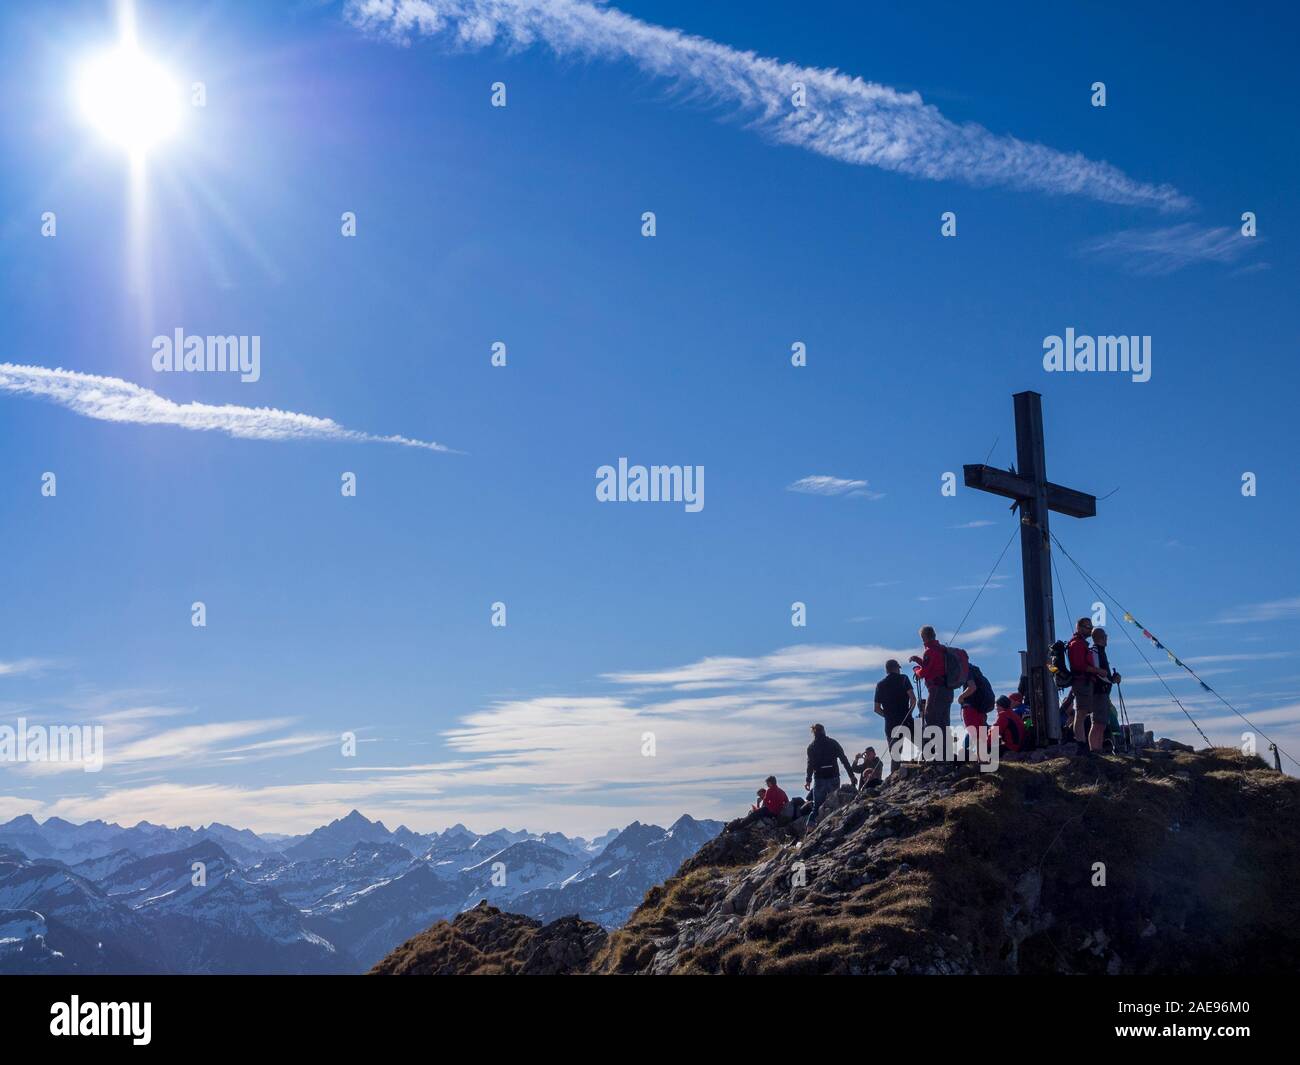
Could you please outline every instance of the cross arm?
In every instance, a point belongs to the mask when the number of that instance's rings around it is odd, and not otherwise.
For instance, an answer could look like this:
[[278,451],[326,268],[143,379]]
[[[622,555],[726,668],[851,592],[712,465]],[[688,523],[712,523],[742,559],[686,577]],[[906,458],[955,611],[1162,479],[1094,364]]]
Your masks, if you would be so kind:
[[[981,464],[963,466],[965,486],[1019,501],[1033,498],[1036,494],[1034,483],[1021,475]],[[1096,498],[1091,495],[1048,482],[1046,486],[1047,501],[1050,510],[1077,518],[1091,517],[1096,515]]]

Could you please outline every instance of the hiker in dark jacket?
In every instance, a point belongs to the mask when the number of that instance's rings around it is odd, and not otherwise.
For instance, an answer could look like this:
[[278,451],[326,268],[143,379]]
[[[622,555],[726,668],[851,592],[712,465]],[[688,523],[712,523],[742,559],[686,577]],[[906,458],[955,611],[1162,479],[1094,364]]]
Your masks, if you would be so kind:
[[877,786],[882,782],[883,763],[877,754],[874,747],[869,747],[861,754],[856,756],[851,767],[853,771],[859,774],[859,789]]
[[958,701],[963,713],[963,724],[967,731],[966,744],[968,749],[973,741],[977,754],[982,750],[983,730],[987,729],[987,717],[995,708],[995,694],[990,684],[977,665],[970,663],[967,685],[960,694]]
[[1122,680],[1120,674],[1112,669],[1107,656],[1108,636],[1104,628],[1096,627],[1093,631],[1093,649],[1102,675],[1096,678],[1096,687],[1094,695],[1095,712],[1105,711],[1107,720],[1105,731],[1107,735],[1119,734],[1121,730],[1119,716],[1111,695],[1113,686]]
[[884,719],[886,750],[894,750],[895,741],[894,732],[899,727],[907,728],[910,737],[911,730],[908,726],[916,703],[916,696],[911,683],[902,673],[898,660],[890,659],[885,663],[886,675],[876,686],[874,700],[875,713]]
[[827,736],[823,725],[819,723],[811,726],[813,738],[807,749],[806,788],[811,788],[813,809],[808,822],[808,829],[816,824],[823,803],[840,785],[839,763],[842,763],[848,774],[850,782],[856,787],[856,780],[854,772],[841,745],[833,739]]

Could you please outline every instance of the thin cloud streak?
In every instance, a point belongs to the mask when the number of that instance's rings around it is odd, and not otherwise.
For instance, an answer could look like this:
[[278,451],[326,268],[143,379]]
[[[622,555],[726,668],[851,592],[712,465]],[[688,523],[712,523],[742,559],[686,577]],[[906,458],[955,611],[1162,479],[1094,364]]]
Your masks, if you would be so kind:
[[1216,621],[1223,624],[1244,624],[1279,621],[1300,617],[1300,596],[1243,605],[1225,611]]
[[[1110,164],[991,132],[978,124],[953,122],[914,92],[906,93],[831,69],[801,67],[636,19],[613,7],[568,0],[348,0],[345,16],[360,30],[407,44],[412,36],[441,37],[455,48],[476,49],[499,43],[512,52],[543,44],[558,57],[630,62],[648,76],[670,80],[681,94],[728,109],[749,119],[750,126],[771,139],[850,164],[875,167],[929,180],[958,180],[977,187],[998,186],[1057,195],[1077,195],[1108,203],[1152,207],[1166,212],[1190,209],[1192,201],[1172,187],[1137,181]],[[794,84],[806,86],[806,106],[793,106]]]
[[24,675],[38,675],[53,664],[50,660],[34,658],[24,659],[6,662],[0,661],[0,677]]
[[1227,226],[1215,227],[1184,223],[1166,228],[1124,230],[1108,234],[1085,243],[1080,250],[1084,255],[1116,263],[1129,272],[1142,276],[1165,276],[1189,266],[1204,263],[1233,264],[1257,247],[1260,238],[1245,237],[1237,228]]
[[118,378],[94,375],[56,368],[0,363],[0,391],[49,400],[78,414],[103,421],[149,425],[167,425],[197,431],[221,431],[234,438],[265,440],[321,440],[360,443],[386,443],[441,452],[454,452],[450,447],[396,435],[381,436],[348,429],[329,419],[266,407],[254,408],[228,404],[212,405],[194,402],[178,404],[146,388]]
[[838,478],[830,475],[808,475],[786,486],[788,491],[812,495],[863,497],[872,500],[884,499],[884,493],[869,490],[867,480]]

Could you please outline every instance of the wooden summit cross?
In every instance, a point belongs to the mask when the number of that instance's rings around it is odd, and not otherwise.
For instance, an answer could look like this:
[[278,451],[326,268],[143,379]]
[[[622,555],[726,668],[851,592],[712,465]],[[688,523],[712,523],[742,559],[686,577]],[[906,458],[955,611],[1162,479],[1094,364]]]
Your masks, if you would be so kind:
[[1024,668],[1029,680],[1029,702],[1040,734],[1055,742],[1062,738],[1057,688],[1045,665],[1055,638],[1049,526],[1049,513],[1053,511],[1079,518],[1096,516],[1096,497],[1052,483],[1046,480],[1041,395],[1031,390],[1014,394],[1018,473],[980,464],[963,466],[965,486],[1014,499],[1013,509],[1019,507],[1021,522],[1021,545],[1026,631],[1027,662]]

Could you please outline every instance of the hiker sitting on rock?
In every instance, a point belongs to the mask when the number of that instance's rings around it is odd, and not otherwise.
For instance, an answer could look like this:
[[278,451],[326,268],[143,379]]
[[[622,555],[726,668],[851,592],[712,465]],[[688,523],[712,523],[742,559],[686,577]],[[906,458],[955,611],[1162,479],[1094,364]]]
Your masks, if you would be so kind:
[[778,786],[775,776],[769,776],[766,780],[766,787],[758,789],[758,800],[742,823],[749,824],[761,819],[768,820],[788,820],[793,813],[788,795]]
[[1023,749],[1025,738],[1025,727],[1020,713],[1018,713],[1010,697],[1003,695],[996,700],[997,716],[994,726],[1003,752],[1018,752]]
[[883,762],[877,755],[874,747],[869,746],[864,752],[855,758],[851,768],[855,772],[859,774],[859,790],[880,785],[883,773]]
[[770,776],[765,781],[766,785],[761,816],[775,818],[780,816],[789,802],[789,797],[778,785],[775,776]]
[[821,807],[827,798],[840,787],[839,763],[843,764],[851,783],[856,787],[855,773],[839,743],[826,735],[823,724],[818,723],[809,727],[814,737],[807,749],[807,760],[805,788],[812,791],[812,811],[808,823],[809,829],[816,824]]

